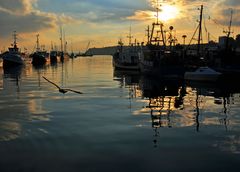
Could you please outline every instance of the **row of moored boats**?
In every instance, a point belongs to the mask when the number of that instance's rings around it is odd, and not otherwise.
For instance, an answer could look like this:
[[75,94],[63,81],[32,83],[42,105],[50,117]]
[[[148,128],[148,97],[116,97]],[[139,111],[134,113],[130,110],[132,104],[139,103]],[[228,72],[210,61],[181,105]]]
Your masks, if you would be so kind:
[[15,66],[24,65],[25,62],[28,57],[30,57],[32,65],[39,66],[46,64],[49,60],[51,63],[55,63],[59,61],[63,62],[65,60],[72,57],[73,59],[74,55],[72,54],[69,55],[69,54],[62,51],[51,50],[49,54],[46,50],[42,49],[39,48],[39,38],[37,35],[37,46],[36,51],[29,55],[26,54],[21,52],[17,45],[17,37],[16,32],[14,32],[13,37],[14,38],[12,46],[8,48],[8,51],[7,51],[2,54],[1,55],[2,60],[2,64],[4,68],[9,68]]

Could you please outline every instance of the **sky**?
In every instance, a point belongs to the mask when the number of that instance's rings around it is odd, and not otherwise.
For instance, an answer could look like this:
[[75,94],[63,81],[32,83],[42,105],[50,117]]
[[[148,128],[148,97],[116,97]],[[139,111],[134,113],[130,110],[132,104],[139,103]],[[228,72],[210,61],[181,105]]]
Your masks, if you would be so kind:
[[[131,28],[132,37],[139,42],[146,42],[146,27],[156,21],[156,0],[64,0],[0,0],[0,50],[6,50],[11,44],[13,31],[16,31],[18,35],[18,46],[22,49],[26,49],[30,52],[34,51],[36,43],[36,35],[39,34],[40,44],[45,46],[48,50],[53,45],[60,46],[60,27],[64,32],[65,38],[68,44],[68,50],[79,51],[85,51],[89,42],[91,47],[104,47],[117,45],[118,40],[121,39],[128,45],[128,36]],[[225,35],[224,30],[227,32],[231,14],[231,10],[233,10],[232,37],[240,33],[240,4],[239,0],[159,0],[159,19],[164,25],[164,30],[168,31],[170,26],[174,26],[174,33],[179,43],[183,43],[182,35],[187,35],[186,42],[191,39],[198,24],[200,6],[204,5],[203,14],[203,39],[207,39],[208,32],[211,40],[217,41],[219,36]]]

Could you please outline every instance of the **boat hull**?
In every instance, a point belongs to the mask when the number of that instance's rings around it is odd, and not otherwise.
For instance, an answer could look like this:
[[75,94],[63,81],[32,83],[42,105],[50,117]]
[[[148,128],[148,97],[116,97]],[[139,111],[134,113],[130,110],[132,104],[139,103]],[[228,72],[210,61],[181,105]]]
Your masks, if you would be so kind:
[[133,64],[121,63],[117,61],[114,60],[113,63],[113,65],[115,69],[124,70],[139,70],[139,65],[137,64]]
[[24,60],[22,56],[18,54],[7,54],[3,56],[3,67],[9,67],[22,65],[24,64]]
[[41,55],[38,55],[36,54],[32,56],[32,64],[36,66],[39,65],[44,65],[47,61],[45,56]]

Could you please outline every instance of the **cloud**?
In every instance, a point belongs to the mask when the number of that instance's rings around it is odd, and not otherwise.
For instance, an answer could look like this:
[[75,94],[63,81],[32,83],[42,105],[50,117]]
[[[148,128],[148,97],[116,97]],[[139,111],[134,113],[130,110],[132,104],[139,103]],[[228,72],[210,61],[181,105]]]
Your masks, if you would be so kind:
[[[137,4],[136,1],[122,0],[90,0],[92,1],[80,0],[41,0],[38,4],[39,9],[40,8],[45,8],[45,10],[53,12],[57,13],[61,13],[62,12],[71,16],[75,18],[79,18],[87,23],[93,23],[97,24],[102,23],[111,23],[111,22],[115,24],[119,22],[121,23],[124,22],[129,22],[124,20],[126,17],[134,15],[134,12],[138,10],[142,10],[146,9],[147,5],[147,1],[145,0],[138,0]],[[49,3],[53,4],[50,6],[45,7],[47,6],[46,5],[44,5]],[[62,3],[63,5],[64,3],[64,9],[63,7]]]
[[140,11],[135,11],[134,15],[133,16],[129,16],[125,18],[131,20],[146,20],[144,21],[149,20],[153,19],[153,15],[151,15],[152,13],[152,11],[142,11],[138,10]]
[[72,18],[64,15],[59,15],[59,16],[53,13],[49,13],[41,11],[33,7],[36,6],[37,0],[9,0],[7,1],[0,1],[0,16],[1,29],[0,36],[3,37],[9,37],[15,29],[18,33],[22,33],[41,32],[39,31],[50,29],[55,27],[60,20],[62,23],[71,22],[74,20]]
[[223,0],[225,1],[220,1],[216,3],[216,7],[213,14],[216,21],[222,25],[228,26],[230,21],[231,13],[231,11],[233,11],[233,15],[232,24],[234,26],[240,26],[240,7],[239,0]]

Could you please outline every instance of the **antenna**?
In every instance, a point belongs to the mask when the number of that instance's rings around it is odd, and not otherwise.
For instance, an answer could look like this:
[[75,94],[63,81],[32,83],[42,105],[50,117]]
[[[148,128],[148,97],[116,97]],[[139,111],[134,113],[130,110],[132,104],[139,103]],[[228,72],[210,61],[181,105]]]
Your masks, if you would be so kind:
[[160,11],[159,6],[161,6],[161,3],[160,5],[159,0],[155,0],[157,1],[152,1],[152,3],[155,3],[156,9],[156,15],[155,16],[157,20],[156,24],[159,24],[159,9]]

